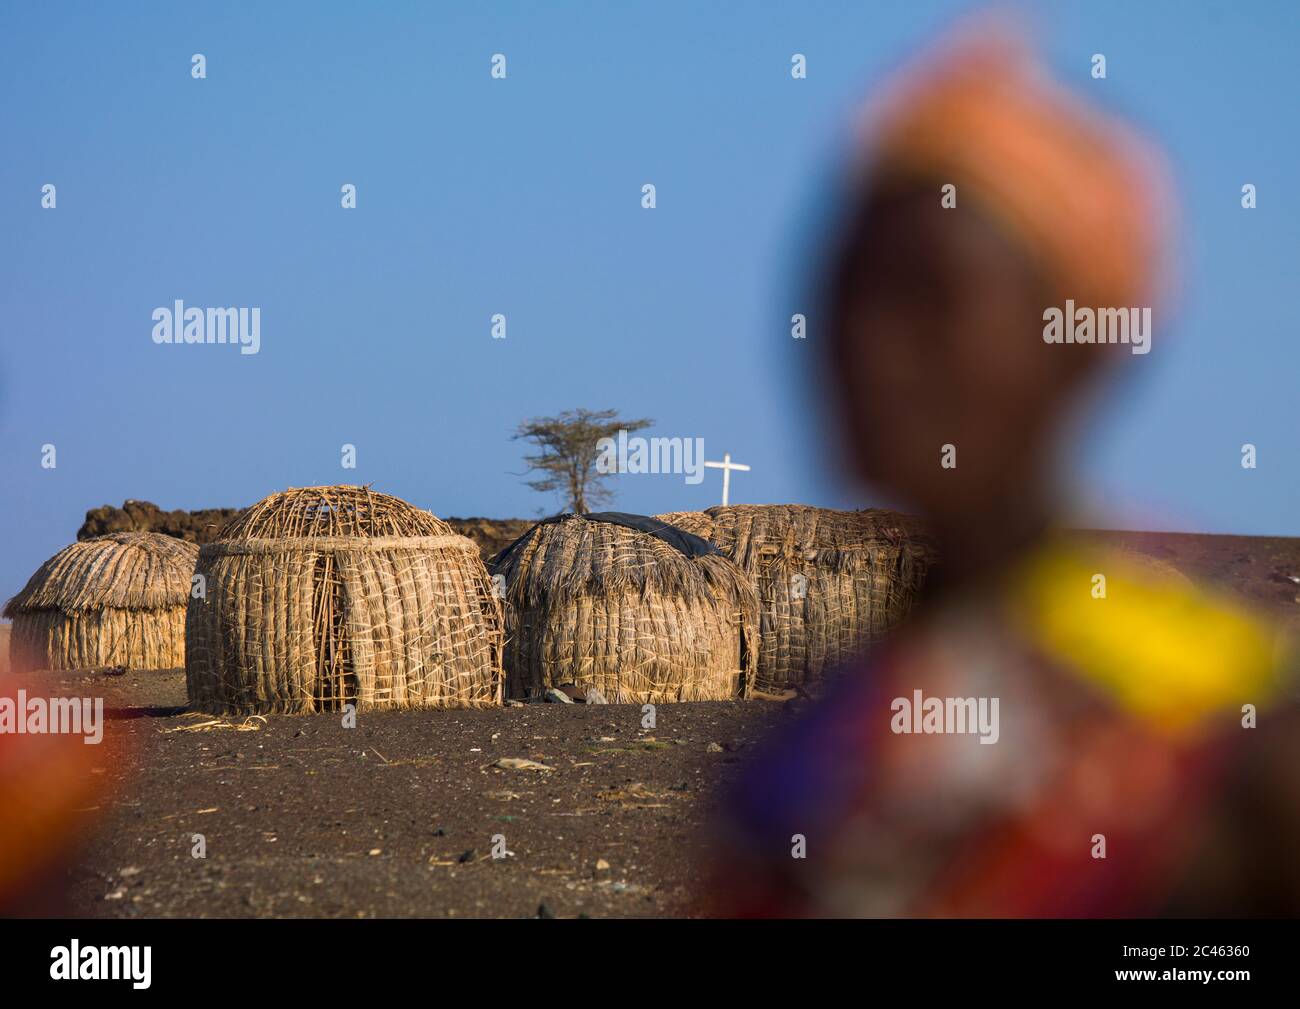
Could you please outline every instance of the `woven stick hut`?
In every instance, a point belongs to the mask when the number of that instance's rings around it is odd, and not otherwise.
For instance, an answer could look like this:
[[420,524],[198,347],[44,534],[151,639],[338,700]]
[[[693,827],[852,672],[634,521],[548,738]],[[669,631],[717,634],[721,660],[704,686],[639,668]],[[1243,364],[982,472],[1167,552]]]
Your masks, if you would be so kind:
[[839,511],[796,505],[735,505],[655,516],[714,542],[751,577],[760,602],[761,641],[755,688],[761,692],[778,693],[794,687],[817,691],[824,672],[884,635],[908,612],[919,592],[933,554],[915,519],[885,510]]
[[13,670],[69,670],[119,666],[134,669],[176,669],[184,664],[185,616],[198,547],[162,533],[115,533],[70,544],[43,564],[4,609],[4,616],[14,620],[10,636],[10,663]]
[[302,713],[337,710],[352,702],[359,708],[489,707],[501,703],[501,609],[476,545],[430,513],[365,487],[338,486],[294,489],[269,496],[227,524],[214,541],[201,547],[197,568],[205,582],[205,598],[192,600],[188,613],[186,671],[192,706],[225,713]]
[[757,600],[752,587],[738,567],[702,540],[643,517],[606,513],[599,515],[569,515],[538,524],[493,559],[493,574],[503,579],[507,630],[505,661],[508,695],[517,698],[539,697],[549,687],[569,683],[598,690],[612,703],[643,703],[746,697],[757,659]]

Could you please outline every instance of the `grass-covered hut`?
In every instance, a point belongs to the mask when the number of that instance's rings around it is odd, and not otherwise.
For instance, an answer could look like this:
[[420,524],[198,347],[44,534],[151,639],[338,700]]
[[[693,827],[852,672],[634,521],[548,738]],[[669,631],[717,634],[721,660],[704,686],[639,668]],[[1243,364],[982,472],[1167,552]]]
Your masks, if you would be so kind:
[[107,535],[73,543],[46,561],[4,608],[4,616],[13,621],[10,637],[10,665],[15,671],[92,669],[112,666],[144,670],[178,668],[184,664],[185,616],[198,550],[196,546],[160,533],[128,532]]
[[657,521],[619,513],[562,516],[539,523],[494,558],[491,567],[504,589],[507,635],[504,663],[509,697],[537,698],[550,687],[567,683],[598,690],[613,703],[733,699],[747,694],[757,661],[757,598],[742,571],[707,542]]
[[931,548],[915,519],[887,510],[840,511],[800,505],[737,505],[713,507],[703,512],[679,512],[655,516],[713,542],[748,574],[759,598],[761,640],[755,689],[775,694],[796,687],[816,692],[824,672],[884,635],[901,620],[915,602],[932,558]]

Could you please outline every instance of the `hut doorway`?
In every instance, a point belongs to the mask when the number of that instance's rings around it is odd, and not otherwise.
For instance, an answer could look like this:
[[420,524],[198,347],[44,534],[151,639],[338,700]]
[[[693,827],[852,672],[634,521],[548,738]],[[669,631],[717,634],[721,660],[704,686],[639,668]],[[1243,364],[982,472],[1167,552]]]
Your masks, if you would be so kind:
[[317,673],[312,700],[312,710],[318,712],[340,710],[347,704],[357,702],[359,681],[353,664],[353,656],[346,624],[346,604],[344,587],[332,553],[326,552],[317,556],[313,573],[312,615]]

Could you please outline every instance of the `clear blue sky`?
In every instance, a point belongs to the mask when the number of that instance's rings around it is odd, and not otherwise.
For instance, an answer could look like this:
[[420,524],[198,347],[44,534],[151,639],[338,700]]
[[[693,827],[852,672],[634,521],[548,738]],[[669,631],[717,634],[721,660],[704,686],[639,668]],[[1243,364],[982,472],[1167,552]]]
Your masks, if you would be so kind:
[[[44,558],[72,539],[87,507],[140,497],[167,508],[244,505],[287,485],[365,481],[445,515],[529,516],[556,505],[521,484],[518,421],[580,405],[658,419],[650,434],[704,437],[711,459],[727,450],[754,469],[733,479],[733,501],[865,502],[837,481],[805,365],[817,346],[788,338],[810,231],[853,106],[876,79],[968,5],[923,2],[311,4],[9,3],[0,6],[0,537],[0,597],[8,597]],[[1294,3],[1120,2],[1029,5],[1056,73],[1148,129],[1170,150],[1185,206],[1185,296],[1177,323],[1160,331],[1132,395],[1108,403],[1074,475],[1082,500],[1108,506],[1119,525],[1300,535],[1300,353],[1294,304],[1300,236],[1295,177],[1300,160],[1300,6]],[[198,306],[261,306],[262,353],[245,357],[226,347],[157,347],[151,340],[151,310],[179,298]],[[720,479],[713,471],[699,487],[672,476],[622,476],[616,507],[643,513],[716,504]],[[1259,210],[1239,209],[1240,185],[1259,186]],[[1240,469],[1239,445],[1258,444],[1259,469]],[[341,184],[359,186],[358,210],[339,209]],[[1107,54],[1109,79],[1090,80],[1091,53]],[[488,318],[505,312],[509,338],[490,340]],[[492,53],[507,54],[508,80],[489,79]],[[808,80],[790,79],[793,52],[807,54]],[[342,443],[358,446],[357,470],[339,468]],[[658,209],[640,209],[642,183],[658,186]],[[57,210],[39,208],[42,184],[57,185]],[[40,468],[41,444],[57,445],[57,470]],[[194,52],[208,57],[207,80],[189,76]]]

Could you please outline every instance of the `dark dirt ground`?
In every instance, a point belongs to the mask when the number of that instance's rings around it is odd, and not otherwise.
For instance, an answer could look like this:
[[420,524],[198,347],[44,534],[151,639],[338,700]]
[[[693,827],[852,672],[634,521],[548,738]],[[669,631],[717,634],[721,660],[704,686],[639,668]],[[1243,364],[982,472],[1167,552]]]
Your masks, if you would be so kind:
[[[734,774],[757,739],[783,717],[784,705],[760,702],[659,705],[656,728],[643,731],[639,706],[534,705],[490,711],[361,713],[355,729],[344,729],[337,715],[248,719],[248,731],[201,725],[207,717],[186,713],[183,675],[178,673],[50,674],[51,692],[104,697],[112,717],[103,749],[104,780],[113,791],[101,801],[97,831],[69,869],[66,913],[92,917],[189,916],[536,916],[542,907],[555,916],[658,916],[690,914],[700,891],[703,839],[714,791]],[[1129,533],[1097,534],[1166,560],[1197,580],[1227,588],[1284,622],[1300,621],[1299,587],[1287,578],[1300,573],[1300,539]],[[494,760],[530,758],[555,770],[498,770]],[[192,834],[206,838],[207,858],[191,858]],[[494,834],[503,834],[510,857],[491,858]]]
[[[60,689],[81,696],[104,696],[113,719],[105,745],[106,782],[118,789],[117,801],[106,802],[98,836],[79,857],[69,876],[69,913],[94,917],[191,916],[536,916],[542,907],[555,916],[655,916],[688,914],[698,889],[696,852],[712,789],[730,773],[762,728],[781,716],[780,705],[720,702],[658,706],[656,729],[643,731],[639,706],[538,705],[483,711],[361,713],[353,730],[333,716],[274,716],[246,721],[254,729],[198,728],[209,717],[178,713],[186,698],[180,672],[117,676],[68,674]],[[555,768],[551,771],[502,769],[489,766],[501,757],[527,758]],[[194,833],[205,835],[207,858],[191,857]],[[491,858],[495,834],[504,835],[508,858]]]

